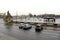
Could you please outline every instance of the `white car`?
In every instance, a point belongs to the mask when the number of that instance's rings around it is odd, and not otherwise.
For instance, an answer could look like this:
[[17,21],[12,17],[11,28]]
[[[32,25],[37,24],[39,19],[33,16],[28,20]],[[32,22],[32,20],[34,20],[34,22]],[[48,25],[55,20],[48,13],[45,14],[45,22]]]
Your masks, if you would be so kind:
[[32,27],[32,25],[28,24],[21,24],[19,27],[19,29],[24,29],[25,30],[33,28]]

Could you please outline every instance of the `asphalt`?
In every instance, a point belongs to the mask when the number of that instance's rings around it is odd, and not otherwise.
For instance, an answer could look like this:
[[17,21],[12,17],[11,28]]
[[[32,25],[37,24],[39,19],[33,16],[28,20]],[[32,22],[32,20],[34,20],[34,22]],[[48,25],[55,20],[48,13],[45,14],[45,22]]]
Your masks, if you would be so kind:
[[47,28],[43,30],[40,32],[35,32],[35,28],[33,27],[32,29],[28,30],[19,29],[19,26],[20,24],[7,25],[5,25],[2,21],[1,19],[0,24],[0,40],[60,40],[60,28],[58,28],[55,30],[56,29],[49,27],[51,28]]
[[2,33],[0,33],[0,40],[19,40],[15,38]]

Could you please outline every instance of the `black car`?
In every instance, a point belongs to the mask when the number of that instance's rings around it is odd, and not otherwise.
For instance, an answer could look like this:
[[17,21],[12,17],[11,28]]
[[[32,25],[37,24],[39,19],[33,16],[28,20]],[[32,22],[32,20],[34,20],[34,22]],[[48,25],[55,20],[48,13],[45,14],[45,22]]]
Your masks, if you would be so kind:
[[19,27],[19,29],[21,29],[25,26],[24,25],[22,22]]
[[43,28],[44,27],[40,26],[37,25],[35,29],[36,32],[39,32],[43,30]]

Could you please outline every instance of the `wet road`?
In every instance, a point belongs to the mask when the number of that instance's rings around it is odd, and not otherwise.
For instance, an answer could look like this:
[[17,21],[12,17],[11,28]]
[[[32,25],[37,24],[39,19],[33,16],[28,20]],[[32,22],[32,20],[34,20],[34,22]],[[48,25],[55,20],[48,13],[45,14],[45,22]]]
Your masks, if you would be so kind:
[[19,24],[8,25],[4,25],[6,24],[0,22],[0,32],[5,34],[16,38],[20,40],[60,40],[60,31],[54,30],[43,30],[43,31],[39,33],[35,32],[34,28],[33,28],[29,30],[23,30],[18,28]]

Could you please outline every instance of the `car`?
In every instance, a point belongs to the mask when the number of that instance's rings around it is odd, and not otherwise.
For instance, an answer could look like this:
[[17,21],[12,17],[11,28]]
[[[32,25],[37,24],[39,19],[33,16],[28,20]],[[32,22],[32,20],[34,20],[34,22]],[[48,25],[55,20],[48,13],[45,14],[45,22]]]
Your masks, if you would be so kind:
[[43,27],[38,25],[37,25],[35,29],[36,32],[39,32],[43,30]]
[[19,29],[21,29],[25,26],[24,25],[22,22],[19,27]]
[[19,29],[27,30],[32,28],[32,25],[28,24],[21,24],[19,27]]

